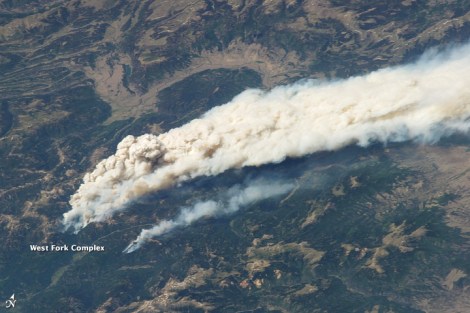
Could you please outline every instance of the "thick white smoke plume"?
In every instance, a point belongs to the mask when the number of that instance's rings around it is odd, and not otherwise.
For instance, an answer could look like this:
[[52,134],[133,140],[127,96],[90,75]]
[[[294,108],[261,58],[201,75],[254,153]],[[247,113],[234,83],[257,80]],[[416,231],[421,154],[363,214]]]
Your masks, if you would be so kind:
[[470,45],[446,53],[424,57],[415,64],[384,69],[366,75],[338,81],[321,83],[313,81],[278,87],[268,92],[260,90],[247,90],[226,104],[212,109],[202,116],[181,127],[156,136],[148,134],[138,137],[128,136],[118,145],[116,154],[100,162],[94,171],[85,175],[83,183],[69,201],[73,209],[64,214],[64,225],[78,231],[91,222],[102,221],[124,207],[131,201],[142,195],[203,175],[217,175],[229,169],[280,162],[289,157],[297,157],[323,150],[334,150],[352,144],[365,146],[374,141],[383,142],[413,140],[425,142],[434,142],[444,135],[457,131],[468,131],[470,124]]
[[212,200],[196,203],[194,206],[182,209],[178,216],[172,220],[164,220],[152,228],[143,230],[136,240],[133,241],[123,252],[130,253],[138,249],[150,239],[167,233],[178,227],[184,227],[189,225],[202,218],[225,215],[238,211],[240,207],[252,204],[258,201],[286,193],[293,188],[293,184],[283,184],[275,182],[268,183],[261,181],[257,181],[242,189],[238,186],[234,187],[229,190],[225,196],[225,200],[214,201]]

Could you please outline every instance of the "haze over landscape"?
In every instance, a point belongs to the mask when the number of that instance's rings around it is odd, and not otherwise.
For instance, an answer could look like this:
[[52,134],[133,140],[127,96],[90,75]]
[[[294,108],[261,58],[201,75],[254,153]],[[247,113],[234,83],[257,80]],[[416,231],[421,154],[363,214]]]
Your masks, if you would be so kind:
[[179,312],[277,313],[286,312],[433,313],[470,312],[470,139],[468,131],[470,108],[470,2],[462,0],[436,1],[246,0],[66,0],[0,0],[0,300],[14,312],[174,313]]

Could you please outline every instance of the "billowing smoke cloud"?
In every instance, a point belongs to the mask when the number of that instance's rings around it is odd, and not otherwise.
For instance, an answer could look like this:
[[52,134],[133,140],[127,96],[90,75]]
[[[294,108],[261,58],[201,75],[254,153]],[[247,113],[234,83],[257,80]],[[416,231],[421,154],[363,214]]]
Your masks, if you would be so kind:
[[72,209],[64,215],[64,225],[78,231],[91,222],[102,221],[124,207],[139,196],[203,175],[217,175],[229,169],[280,162],[289,157],[297,157],[323,150],[334,150],[352,144],[367,146],[371,141],[390,142],[413,140],[424,142],[435,142],[444,135],[457,131],[468,131],[470,124],[470,45],[444,53],[425,56],[415,64],[379,70],[366,75],[333,82],[310,81],[275,88],[267,92],[260,90],[247,90],[226,104],[215,108],[185,125],[157,136],[148,134],[138,137],[128,136],[118,145],[116,154],[100,162],[94,171],[85,175],[83,183],[70,200]]
[[243,189],[239,186],[235,186],[228,191],[224,198],[218,201],[211,200],[197,203],[194,206],[182,209],[178,216],[172,220],[164,220],[157,225],[150,229],[143,230],[136,240],[133,241],[123,252],[130,253],[140,248],[144,243],[150,239],[167,233],[176,228],[187,226],[202,218],[225,215],[238,211],[240,207],[252,204],[258,201],[286,193],[293,188],[293,184],[284,184],[276,182],[272,182],[268,183],[263,181],[257,181],[250,184]]

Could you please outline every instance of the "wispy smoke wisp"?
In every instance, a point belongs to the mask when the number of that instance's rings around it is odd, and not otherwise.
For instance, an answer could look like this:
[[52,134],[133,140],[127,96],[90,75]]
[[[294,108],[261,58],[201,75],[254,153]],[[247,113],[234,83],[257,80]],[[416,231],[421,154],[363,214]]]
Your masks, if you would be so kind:
[[64,225],[78,231],[91,222],[102,221],[125,207],[129,202],[146,193],[159,190],[202,175],[217,175],[229,169],[280,162],[289,157],[297,157],[323,150],[335,150],[351,144],[366,146],[372,142],[396,142],[410,140],[422,142],[435,142],[445,135],[458,131],[469,131],[470,109],[470,45],[443,53],[424,56],[414,64],[380,70],[366,75],[338,81],[321,83],[313,81],[278,87],[270,91],[248,90],[235,97],[232,101],[209,111],[201,117],[185,125],[158,136],[148,134],[138,137],[128,136],[118,145],[116,154],[100,162],[94,171],[85,175],[83,183],[70,200],[72,209],[64,215]]
[[250,184],[243,189],[239,186],[234,187],[229,190],[225,196],[226,200],[215,201],[211,200],[197,203],[193,206],[188,208],[183,208],[177,217],[172,220],[164,220],[157,225],[150,229],[143,230],[136,240],[133,241],[123,252],[130,253],[138,249],[150,239],[167,233],[177,228],[187,226],[202,218],[225,215],[238,211],[240,207],[252,204],[258,201],[280,195],[286,193],[293,188],[293,184],[285,184],[274,182],[269,183],[262,181],[257,181]]

